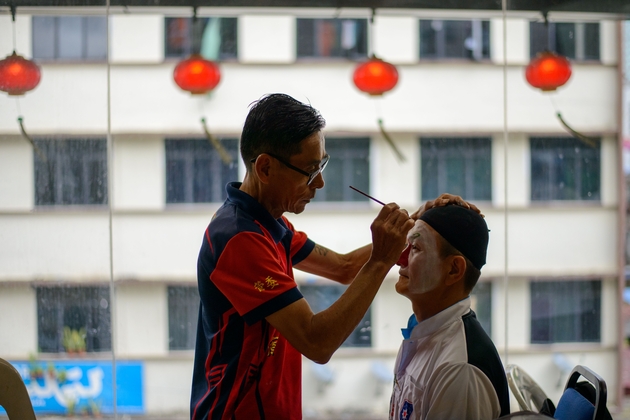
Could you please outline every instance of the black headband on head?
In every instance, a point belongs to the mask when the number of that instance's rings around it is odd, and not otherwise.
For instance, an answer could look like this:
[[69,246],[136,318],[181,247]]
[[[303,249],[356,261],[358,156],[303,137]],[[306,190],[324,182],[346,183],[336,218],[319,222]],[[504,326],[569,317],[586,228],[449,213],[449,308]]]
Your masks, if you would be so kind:
[[446,205],[448,206],[435,207],[428,210],[421,215],[419,219],[423,221],[433,228],[439,234],[451,245],[471,261],[474,266],[479,270],[486,262],[486,256],[489,237],[487,224],[484,219],[476,212],[458,205]]

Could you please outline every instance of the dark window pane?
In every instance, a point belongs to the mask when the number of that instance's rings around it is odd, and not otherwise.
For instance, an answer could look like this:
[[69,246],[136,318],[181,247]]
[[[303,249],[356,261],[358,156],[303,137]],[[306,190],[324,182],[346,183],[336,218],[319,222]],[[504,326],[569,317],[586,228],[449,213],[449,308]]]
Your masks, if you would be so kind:
[[38,59],[52,59],[56,57],[55,46],[56,18],[47,16],[35,16],[32,18],[33,54],[33,58]]
[[[314,313],[320,312],[326,309],[336,301],[343,293],[346,289],[346,286],[336,285],[300,285],[299,288],[305,299],[306,299]],[[371,306],[355,329],[342,345],[342,347],[371,347]]]
[[530,57],[532,58],[536,56],[537,54],[546,50],[552,50],[555,48],[549,45],[549,32],[548,28],[544,23],[534,22],[530,22]]
[[330,156],[330,160],[323,174],[326,186],[316,192],[315,201],[369,201],[366,197],[354,191],[348,187],[351,185],[363,191],[369,192],[370,187],[369,150],[370,138],[326,138],[326,151]]
[[600,56],[600,36],[599,23],[584,23],[584,60],[599,60]]
[[38,139],[33,141],[36,148],[34,152],[35,187],[35,205],[98,205],[107,204],[107,147],[106,140],[100,139]]
[[595,201],[600,199],[600,140],[595,140],[595,148],[575,138],[534,137],[530,139],[531,155],[531,200],[536,201],[563,200],[580,200]]
[[433,199],[443,193],[449,193],[459,195],[468,200],[491,200],[491,140],[487,138],[420,138],[421,158],[421,196],[423,200]]
[[193,27],[193,18],[174,18],[166,17],[165,22],[165,57],[171,57],[182,58],[196,52],[208,59],[215,60],[233,59],[237,57],[237,18],[214,17],[210,18],[199,18],[197,22],[198,28]]
[[530,55],[533,59],[539,52],[546,50],[554,51],[573,60],[599,60],[600,53],[599,42],[600,36],[599,23],[581,23],[551,22],[547,25],[539,22],[530,22]]
[[563,55],[571,59],[576,59],[576,42],[575,23],[555,23],[556,33],[556,42],[555,51],[559,54]]
[[199,304],[200,300],[198,290],[196,286],[172,286],[168,288],[168,311],[169,333],[169,350],[190,350],[195,348],[196,332],[198,318]]
[[492,325],[491,321],[492,315],[492,282],[478,282],[471,293],[471,308],[476,314],[477,319],[487,334],[491,337],[492,331]]
[[166,159],[166,203],[184,203],[223,202],[226,197],[225,186],[228,182],[238,180],[238,141],[234,139],[219,139],[219,141],[230,156],[232,160],[229,164],[222,161],[219,153],[207,139],[165,139]]
[[544,344],[568,342],[599,342],[601,333],[601,280],[591,281],[534,281],[530,282],[531,302],[531,342]]
[[306,57],[339,57],[358,58],[367,56],[367,19],[297,19],[297,56],[301,58]]
[[489,21],[473,20],[420,20],[420,59],[464,58],[478,60],[490,58],[490,28]]
[[109,287],[60,286],[36,287],[38,324],[38,345],[41,352],[64,352],[82,351],[93,352],[111,350],[111,326],[109,304]]

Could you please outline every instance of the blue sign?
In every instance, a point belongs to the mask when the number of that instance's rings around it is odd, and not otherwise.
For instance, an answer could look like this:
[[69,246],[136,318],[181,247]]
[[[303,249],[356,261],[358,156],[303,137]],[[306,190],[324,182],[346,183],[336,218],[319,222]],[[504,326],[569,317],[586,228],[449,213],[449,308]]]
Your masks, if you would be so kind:
[[[70,360],[64,361],[44,362],[40,361],[32,362],[10,362],[21,375],[30,396],[35,413],[114,413],[114,407],[112,361],[94,361]],[[143,387],[143,363],[134,361],[116,361],[116,405],[118,413],[144,414]],[[6,413],[0,406],[0,414]]]

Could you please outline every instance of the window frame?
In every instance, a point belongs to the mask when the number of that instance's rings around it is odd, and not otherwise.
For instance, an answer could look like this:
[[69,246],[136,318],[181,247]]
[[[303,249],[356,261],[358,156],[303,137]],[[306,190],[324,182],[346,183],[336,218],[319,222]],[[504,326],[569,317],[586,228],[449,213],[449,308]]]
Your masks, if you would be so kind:
[[[164,32],[164,45],[163,50],[165,62],[172,61],[178,61],[186,58],[192,54],[197,50],[201,48],[201,40],[198,41],[200,45],[195,45],[193,33],[195,29],[192,24],[192,17],[170,16],[164,16],[163,22]],[[219,62],[236,62],[239,60],[238,41],[238,18],[229,16],[205,16],[203,17],[198,17],[200,24],[199,37],[203,38],[203,30],[211,18],[217,18],[221,20],[229,20],[234,23],[234,53],[223,52],[223,48],[227,48],[222,35],[219,48],[219,54],[217,58],[208,58],[212,61]],[[169,20],[173,19],[183,19],[187,21],[188,29],[188,33],[184,42],[186,45],[185,50],[180,53],[168,53],[169,39]]]
[[[89,292],[100,298],[99,302],[100,310],[95,305],[91,311],[87,308],[88,312],[83,314],[87,318],[85,328],[85,353],[108,353],[112,351],[112,321],[109,285],[95,283],[91,284],[73,284],[68,283],[60,285],[35,285],[37,320],[37,338],[38,348],[42,350],[42,331],[45,327],[42,323],[42,319],[57,326],[51,330],[56,336],[57,350],[52,352],[48,346],[40,352],[45,353],[56,354],[68,352],[64,350],[63,339],[63,328],[69,325],[60,325],[65,323],[65,315],[70,309],[68,304],[79,304],[79,309],[86,310],[90,299]],[[86,291],[88,295],[82,299],[77,299],[72,295]],[[95,340],[103,339],[102,348],[95,349]],[[41,300],[53,303],[51,307],[43,308],[41,304]],[[55,298],[43,297],[45,293],[62,295]],[[107,301],[107,306],[103,308],[102,301]],[[105,321],[101,318],[104,314],[108,317]],[[97,334],[102,328],[106,328],[101,334]]]
[[[168,137],[164,139],[165,163],[165,206],[185,206],[223,203],[227,197],[225,186],[228,182],[237,181],[239,177],[239,164],[240,160],[239,149],[239,140],[234,137],[217,137],[218,141],[224,146],[232,158],[231,167],[226,168],[217,151],[212,145],[209,139],[205,138]],[[184,156],[180,161],[185,161],[184,170],[186,174],[183,178],[184,190],[184,201],[169,201],[169,193],[172,183],[169,173],[172,166],[170,162],[175,159],[169,160],[169,153],[173,153]],[[210,184],[211,201],[195,201],[195,183],[201,175],[196,171],[198,162],[209,159],[212,164],[208,167],[209,172],[208,177]],[[169,152],[169,144],[174,144],[178,142],[187,143],[191,145],[196,144],[205,150],[201,151],[197,148],[186,150],[177,150]],[[221,175],[220,180],[216,181],[212,178],[218,171]],[[233,171],[234,175],[225,175],[226,170]],[[226,142],[233,144],[226,147]],[[222,165],[218,170],[216,164]],[[220,194],[221,199],[217,199]]]
[[[420,136],[418,140],[419,145],[420,179],[419,185],[420,189],[419,194],[421,200],[428,200],[436,198],[440,194],[447,191],[460,196],[468,201],[483,202],[491,202],[493,198],[493,169],[492,154],[493,140],[491,136]],[[464,155],[464,173],[463,177],[464,185],[460,194],[448,184],[448,161],[458,157],[455,151],[460,149],[465,146]],[[475,177],[475,164],[486,160],[478,158],[483,154],[487,153],[487,166],[485,170],[487,179],[487,197],[482,194],[479,196],[473,195],[478,189],[479,179]],[[425,173],[435,174],[431,180],[437,182],[435,194],[426,190],[425,186],[429,180],[425,180]],[[435,141],[436,145],[431,146],[429,157],[423,150],[427,146],[423,144]],[[463,144],[450,144],[445,147],[438,147],[440,143],[458,142]],[[426,163],[430,159],[438,161],[429,168]],[[482,148],[478,143],[487,143]],[[435,165],[435,170],[429,169]]]
[[[547,24],[535,21],[529,21],[529,55],[531,59],[535,58],[537,54],[545,50],[550,50],[567,57],[570,61],[588,63],[601,63],[601,27],[600,22],[548,22]],[[574,36],[572,45],[568,46],[569,50],[563,48],[558,35],[559,30],[563,28],[568,31],[568,28],[563,25],[573,25]],[[596,48],[596,59],[589,54],[587,59],[588,39],[594,35],[588,35],[588,30],[595,30],[595,25],[597,29]],[[533,49],[536,44],[544,44],[546,40],[546,45],[544,49],[540,50]],[[542,28],[547,30],[538,30],[535,28]],[[588,27],[585,25],[593,25]],[[545,24],[548,27],[544,28]]]
[[[604,313],[602,306],[604,290],[603,278],[533,278],[529,280],[530,310],[530,316],[529,325],[530,331],[528,344],[534,346],[542,346],[570,344],[586,345],[593,344],[601,344],[603,336],[602,317]],[[543,302],[539,302],[538,306],[534,309],[535,286],[564,285],[568,287],[573,287],[574,291],[576,285],[585,285],[588,283],[595,287],[587,287],[580,291],[581,294],[576,296],[570,296],[566,290],[555,297],[550,294],[545,296],[549,305],[549,312],[558,312],[558,308],[560,300],[558,297],[578,299],[585,297],[589,297],[594,298],[593,303],[599,317],[598,320],[591,320],[590,323],[593,326],[597,325],[597,330],[593,335],[597,337],[593,339],[582,339],[560,340],[552,336],[556,335],[552,329],[555,327],[557,331],[568,331],[567,327],[557,326],[561,321],[555,321],[551,315],[549,318],[549,329],[547,332],[550,337],[548,341],[538,340],[534,340],[534,335],[540,327],[534,327],[535,315],[542,319],[540,315],[544,313]],[[580,335],[582,336],[586,335],[584,325],[579,325]],[[583,324],[585,319],[585,314],[583,311],[580,316]],[[575,313],[571,313],[570,317],[575,322],[576,318]],[[572,325],[574,331],[579,327]],[[581,299],[579,303],[585,303]]]
[[[107,63],[107,20],[105,16],[99,16],[89,15],[85,16],[69,15],[52,16],[44,15],[32,15],[31,20],[31,44],[33,59],[39,62],[70,63],[79,63],[83,64],[90,63]],[[78,40],[81,44],[81,55],[78,57],[60,57],[60,26],[63,18],[67,18],[80,19],[81,25],[81,33]],[[52,19],[54,23],[52,36],[45,37],[51,39],[53,51],[52,57],[44,56],[40,56],[36,44],[42,38],[36,35],[36,31],[39,27],[36,23],[36,19]],[[95,30],[95,25],[88,21],[91,19],[102,19],[103,28],[98,28],[105,31],[96,36],[103,38],[101,40],[103,49],[102,54],[92,58],[88,56],[88,44],[90,40],[90,30]]]
[[[491,43],[491,28],[490,21],[486,19],[419,19],[418,24],[418,56],[420,61],[462,61],[486,63],[491,61],[492,56]],[[461,22],[466,23],[470,22],[471,26],[471,37],[465,38],[462,46],[461,44],[462,51],[466,50],[471,51],[470,56],[458,55],[451,56],[447,53],[449,46],[447,39],[454,34],[441,29],[437,31],[433,26],[434,24],[441,25],[443,29],[445,25],[450,25],[455,22]],[[423,51],[426,44],[423,41],[423,33],[427,25],[432,27],[435,35],[435,40],[431,44],[436,53],[429,55]],[[474,36],[476,31],[479,31],[479,35],[481,46],[479,49],[470,49],[465,47],[466,40]],[[478,57],[474,56],[476,51],[480,51]],[[479,28],[476,27],[479,22]]]
[[[372,142],[369,136],[354,136],[350,137],[332,136],[326,135],[326,151],[330,156],[326,169],[322,174],[325,181],[324,188],[317,190],[315,198],[310,204],[318,206],[335,203],[365,205],[371,203],[368,198],[348,188],[349,184],[369,194],[371,186],[371,158]],[[356,175],[355,161],[366,160],[366,174]],[[328,200],[330,192],[337,196],[341,195],[342,200]],[[342,174],[341,178],[334,176],[335,170],[340,166]],[[362,143],[367,147],[360,149],[356,146]],[[335,179],[340,181],[334,184]]]
[[[90,207],[105,207],[109,204],[108,189],[109,175],[107,141],[104,137],[41,136],[33,139],[34,205],[36,209],[77,206]],[[81,185],[83,199],[78,202],[64,202],[64,191],[76,184]],[[80,141],[90,142],[80,146],[84,154],[78,159],[74,159],[76,151],[71,150],[71,145],[77,145]],[[72,175],[76,175],[76,167],[81,167],[80,183],[76,183]],[[46,193],[49,189],[53,191],[53,202],[47,202]],[[100,172],[97,178],[90,171],[96,163]],[[97,199],[90,202],[95,182],[97,191],[94,192]],[[51,180],[51,171],[55,172]]]
[[[529,136],[530,166],[530,192],[529,197],[531,205],[537,205],[549,203],[574,203],[600,205],[602,198],[602,137],[594,138],[597,143],[596,160],[588,161],[595,158],[585,144],[579,139],[568,136]],[[564,160],[564,153],[559,151],[575,150],[581,144],[581,151],[588,152],[577,156],[571,156],[575,161],[573,166],[574,170],[568,172],[577,175],[576,185],[574,189],[578,198],[559,198],[558,191],[563,189],[557,181],[558,176],[557,172],[566,165],[556,162],[560,159]],[[549,198],[542,197],[541,187],[534,188],[535,178],[541,175],[541,171],[534,168],[536,164],[542,165],[548,163],[549,178],[545,183],[545,188],[548,192]],[[596,176],[598,183],[596,192],[590,200],[582,197],[583,177],[586,173],[587,176]],[[534,150],[535,144],[541,142],[556,142],[558,145],[536,151]],[[588,175],[588,167],[584,167],[590,163],[598,168],[596,174]],[[554,149],[559,153],[548,155]],[[535,194],[541,195],[538,199]],[[578,170],[576,166],[585,171]]]
[[[296,17],[295,48],[296,60],[305,62],[312,61],[334,61],[357,60],[363,60],[368,58],[370,43],[368,34],[369,26],[368,18],[358,17],[338,18]],[[314,53],[317,48],[316,37],[316,29],[317,22],[333,22],[335,25],[334,49],[339,48],[346,51],[352,51],[352,49],[343,49],[341,45],[342,32],[341,28],[344,21],[353,21],[357,25],[355,34],[356,38],[355,46],[357,51],[346,54],[318,55]],[[310,46],[313,51],[311,54],[301,52],[301,39],[312,39]],[[305,30],[306,21],[313,22],[312,34],[303,35],[300,32]]]

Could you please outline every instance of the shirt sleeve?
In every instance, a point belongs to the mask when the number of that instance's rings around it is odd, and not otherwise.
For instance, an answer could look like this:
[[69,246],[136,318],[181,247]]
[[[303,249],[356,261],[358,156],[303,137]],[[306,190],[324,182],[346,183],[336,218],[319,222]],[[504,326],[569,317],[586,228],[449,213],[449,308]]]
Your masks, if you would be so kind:
[[307,257],[311,253],[315,246],[315,242],[309,239],[305,233],[301,231],[296,231],[293,226],[286,217],[283,216],[283,220],[287,226],[293,233],[290,256],[292,261],[292,265],[296,265]]
[[432,374],[424,395],[423,407],[425,412],[417,418],[435,420],[463,419],[470,420],[485,420],[499,418],[501,411],[500,404],[493,385],[483,372],[476,367],[467,363],[460,363],[439,368]]
[[257,233],[245,232],[237,235],[230,240],[222,253],[210,278],[216,286],[232,304],[238,313],[242,316],[248,324],[252,324],[286,306],[302,298],[295,282],[286,266],[286,252],[282,246]]

